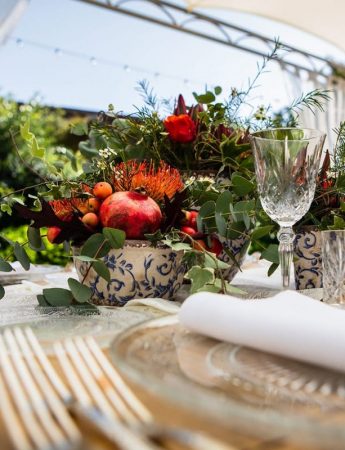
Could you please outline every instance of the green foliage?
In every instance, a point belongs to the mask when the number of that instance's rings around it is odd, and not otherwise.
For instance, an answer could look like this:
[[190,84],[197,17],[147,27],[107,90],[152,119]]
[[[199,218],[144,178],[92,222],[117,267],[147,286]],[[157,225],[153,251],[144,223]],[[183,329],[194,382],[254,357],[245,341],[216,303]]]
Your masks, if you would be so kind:
[[[29,256],[30,260],[33,264],[48,264],[65,266],[69,261],[68,256],[64,250],[63,245],[58,245],[49,243],[46,238],[42,238],[42,242],[44,243],[45,250],[41,251],[32,250],[31,248],[26,248],[26,252]],[[9,227],[2,230],[2,235],[14,242],[18,242],[23,243],[27,241],[27,231],[28,227],[24,225],[17,227]],[[11,256],[12,250],[6,241],[2,240],[0,242],[0,257],[5,259],[9,257],[11,262],[15,259]],[[43,236],[45,234],[45,230],[41,230]]]

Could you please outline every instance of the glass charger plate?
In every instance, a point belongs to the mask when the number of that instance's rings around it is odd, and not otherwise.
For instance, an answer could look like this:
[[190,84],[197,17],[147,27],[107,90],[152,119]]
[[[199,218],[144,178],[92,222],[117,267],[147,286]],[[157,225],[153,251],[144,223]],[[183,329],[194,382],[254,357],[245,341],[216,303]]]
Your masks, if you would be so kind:
[[9,272],[0,272],[0,285],[6,285],[19,283],[23,280],[28,280],[33,281],[41,279],[48,274],[55,274],[61,272],[63,272],[63,268],[61,266],[47,265],[31,265],[30,270],[26,271],[17,265],[13,264],[16,270]]
[[114,364],[122,369],[134,381],[162,397],[174,402],[185,408],[200,412],[225,425],[231,421],[231,425],[248,434],[256,435],[262,438],[274,438],[281,435],[321,448],[333,449],[345,448],[345,430],[343,426],[345,398],[345,384],[343,375],[316,367],[230,344],[224,343],[189,332],[180,326],[176,316],[169,316],[140,324],[129,329],[120,334],[111,345],[110,350]]
[[162,315],[162,313],[142,308],[137,310],[121,308],[98,307],[98,314],[87,314],[78,312],[70,308],[58,307],[42,307],[33,305],[23,306],[6,307],[0,309],[0,332],[8,326],[31,327],[47,354],[52,353],[52,346],[54,342],[68,337],[93,335],[102,348],[106,348],[118,333],[129,327],[139,323]]

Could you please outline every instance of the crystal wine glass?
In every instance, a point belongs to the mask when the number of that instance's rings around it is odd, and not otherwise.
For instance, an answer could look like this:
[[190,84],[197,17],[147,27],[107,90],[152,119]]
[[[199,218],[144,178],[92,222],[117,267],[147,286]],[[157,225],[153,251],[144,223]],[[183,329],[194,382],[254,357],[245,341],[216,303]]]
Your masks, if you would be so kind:
[[271,219],[278,223],[280,227],[278,234],[279,246],[279,257],[281,268],[283,287],[288,287],[290,282],[290,268],[292,260],[294,234],[292,226],[304,216],[309,209],[315,194],[316,182],[325,135],[320,131],[309,129],[285,128],[263,130],[253,133],[251,137],[251,143],[255,159],[255,168],[259,195],[261,200],[262,207]]

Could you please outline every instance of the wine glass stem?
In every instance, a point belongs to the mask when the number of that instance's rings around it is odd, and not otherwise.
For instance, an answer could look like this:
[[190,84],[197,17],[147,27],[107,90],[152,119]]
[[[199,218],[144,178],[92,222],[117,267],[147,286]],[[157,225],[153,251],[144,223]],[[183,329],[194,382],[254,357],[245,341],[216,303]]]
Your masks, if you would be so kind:
[[285,288],[289,287],[290,281],[290,269],[293,257],[293,249],[294,233],[291,227],[281,227],[278,234],[279,246],[279,257],[281,268],[282,279],[283,287]]

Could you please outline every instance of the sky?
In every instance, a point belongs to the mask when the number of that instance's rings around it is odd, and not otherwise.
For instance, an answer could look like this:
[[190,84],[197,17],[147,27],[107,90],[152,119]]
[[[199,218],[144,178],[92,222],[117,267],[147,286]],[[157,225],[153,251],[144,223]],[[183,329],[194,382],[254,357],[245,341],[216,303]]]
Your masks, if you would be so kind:
[[[181,92],[190,103],[193,91],[200,93],[208,86],[222,85],[225,96],[234,87],[240,89],[246,86],[249,78],[254,78],[259,60],[257,56],[130,17],[85,4],[75,0],[31,0],[27,9],[5,44],[0,47],[0,95],[12,95],[16,100],[27,101],[37,94],[43,103],[54,106],[77,108],[96,111],[106,109],[111,102],[117,110],[127,113],[134,111],[134,105],[140,106],[143,102],[136,88],[139,80],[147,79],[158,96],[164,98],[175,98]],[[262,18],[224,10],[208,9],[205,13],[253,30],[272,38],[277,37],[291,45],[325,56],[344,61],[345,55],[332,46],[304,33]],[[276,109],[290,102],[287,86],[288,81],[277,64],[273,63],[269,67],[270,71],[262,76],[254,93],[253,104],[272,104]],[[150,8],[137,0],[132,6],[140,10]]]

